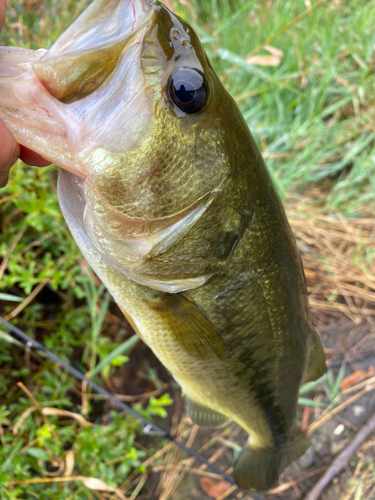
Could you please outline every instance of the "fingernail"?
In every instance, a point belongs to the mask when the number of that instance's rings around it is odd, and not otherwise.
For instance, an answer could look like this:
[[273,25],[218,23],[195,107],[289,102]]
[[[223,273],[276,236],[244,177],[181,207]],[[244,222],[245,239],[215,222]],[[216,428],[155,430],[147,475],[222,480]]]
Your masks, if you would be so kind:
[[9,178],[9,172],[17,160],[17,158],[12,158],[8,164],[2,172],[0,172],[0,188],[2,188],[6,186],[8,182]]

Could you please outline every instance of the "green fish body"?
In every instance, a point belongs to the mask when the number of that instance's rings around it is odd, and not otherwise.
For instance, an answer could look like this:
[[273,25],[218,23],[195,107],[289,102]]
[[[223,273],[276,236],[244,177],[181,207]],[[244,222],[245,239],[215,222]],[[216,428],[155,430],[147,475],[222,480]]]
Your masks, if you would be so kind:
[[284,467],[304,453],[309,445],[295,422],[300,384],[321,377],[325,368],[322,346],[310,320],[304,274],[292,232],[259,150],[235,102],[222,86],[192,28],[156,0],[96,0],[46,53],[0,47],[0,114],[18,141],[60,166],[58,193],[61,208],[70,229],[85,258],[99,276],[133,326],[181,386],[190,418],[199,425],[218,428],[233,418],[250,436],[234,466],[235,481],[243,488],[260,491],[272,487]]

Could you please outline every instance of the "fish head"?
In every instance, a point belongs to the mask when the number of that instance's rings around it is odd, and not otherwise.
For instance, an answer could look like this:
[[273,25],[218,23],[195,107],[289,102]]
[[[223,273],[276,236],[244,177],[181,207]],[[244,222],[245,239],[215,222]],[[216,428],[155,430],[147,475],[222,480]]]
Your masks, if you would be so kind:
[[[135,281],[167,291],[179,291],[201,285],[225,263],[241,233],[242,219],[236,207],[216,203],[230,182],[236,179],[233,143],[241,141],[231,125],[243,117],[214,71],[193,28],[158,1],[142,0],[95,0],[47,52],[22,58],[22,53],[15,51],[14,63],[0,83],[0,114],[19,141],[65,169],[60,185],[60,202],[69,212],[74,207],[75,217],[94,246],[122,272],[129,273]],[[199,230],[212,239],[214,232],[218,247],[213,259],[197,255],[197,240],[184,249],[180,242],[191,236],[202,217],[206,221]],[[177,260],[179,270],[171,271],[171,247],[186,255]],[[7,66],[4,54],[0,61],[0,73]],[[15,76],[16,69],[24,72]]]

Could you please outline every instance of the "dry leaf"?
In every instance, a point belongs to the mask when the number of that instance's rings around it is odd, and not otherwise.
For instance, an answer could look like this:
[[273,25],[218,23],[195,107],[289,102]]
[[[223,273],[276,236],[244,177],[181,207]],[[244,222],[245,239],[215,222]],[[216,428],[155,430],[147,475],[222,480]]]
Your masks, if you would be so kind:
[[72,474],[74,470],[75,458],[74,454],[74,450],[71,449],[66,452],[65,461],[65,469],[63,475],[63,476],[68,477]]
[[85,477],[81,476],[80,479],[88,488],[94,490],[109,491],[113,491],[113,488],[110,487],[105,483],[101,480],[96,478],[90,477]]
[[261,47],[272,55],[255,55],[247,56],[245,59],[248,64],[263,66],[278,66],[283,58],[285,54],[280,50],[274,47],[267,45]]
[[343,378],[340,384],[340,390],[343,390],[353,385],[359,381],[367,377],[367,373],[361,370],[357,370]]
[[76,476],[76,479],[78,479],[83,482],[85,486],[92,490],[96,490],[103,491],[112,492],[116,493],[118,497],[122,500],[127,500],[126,498],[118,488],[114,488],[109,486],[101,480],[93,477]]
[[374,375],[375,369],[373,365],[370,365],[367,371],[368,372],[365,372],[361,370],[357,370],[345,377],[343,379],[340,384],[340,389],[342,390],[354,385],[356,383],[368,377],[370,377]]
[[202,489],[205,494],[214,499],[216,499],[223,495],[232,485],[228,482],[223,480],[218,482],[213,481],[208,478],[204,477],[200,479],[200,484]]

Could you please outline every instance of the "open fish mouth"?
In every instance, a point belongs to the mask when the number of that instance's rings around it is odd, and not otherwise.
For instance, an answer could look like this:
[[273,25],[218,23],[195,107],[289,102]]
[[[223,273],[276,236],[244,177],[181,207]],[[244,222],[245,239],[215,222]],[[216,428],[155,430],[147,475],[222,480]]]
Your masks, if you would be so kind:
[[[153,14],[152,2],[148,0],[95,0],[60,37],[48,51],[34,51],[16,48],[0,48],[0,114],[19,143],[30,147],[50,161],[83,178],[87,176],[95,159],[86,151],[94,151],[99,148],[110,150],[115,142],[118,152],[133,147],[139,138],[130,136],[129,131],[140,128],[150,120],[151,106],[146,105],[150,100],[140,65],[141,43]],[[25,121],[29,126],[25,135]],[[139,112],[142,107],[144,112],[141,118]],[[114,135],[120,140],[114,142]]]

